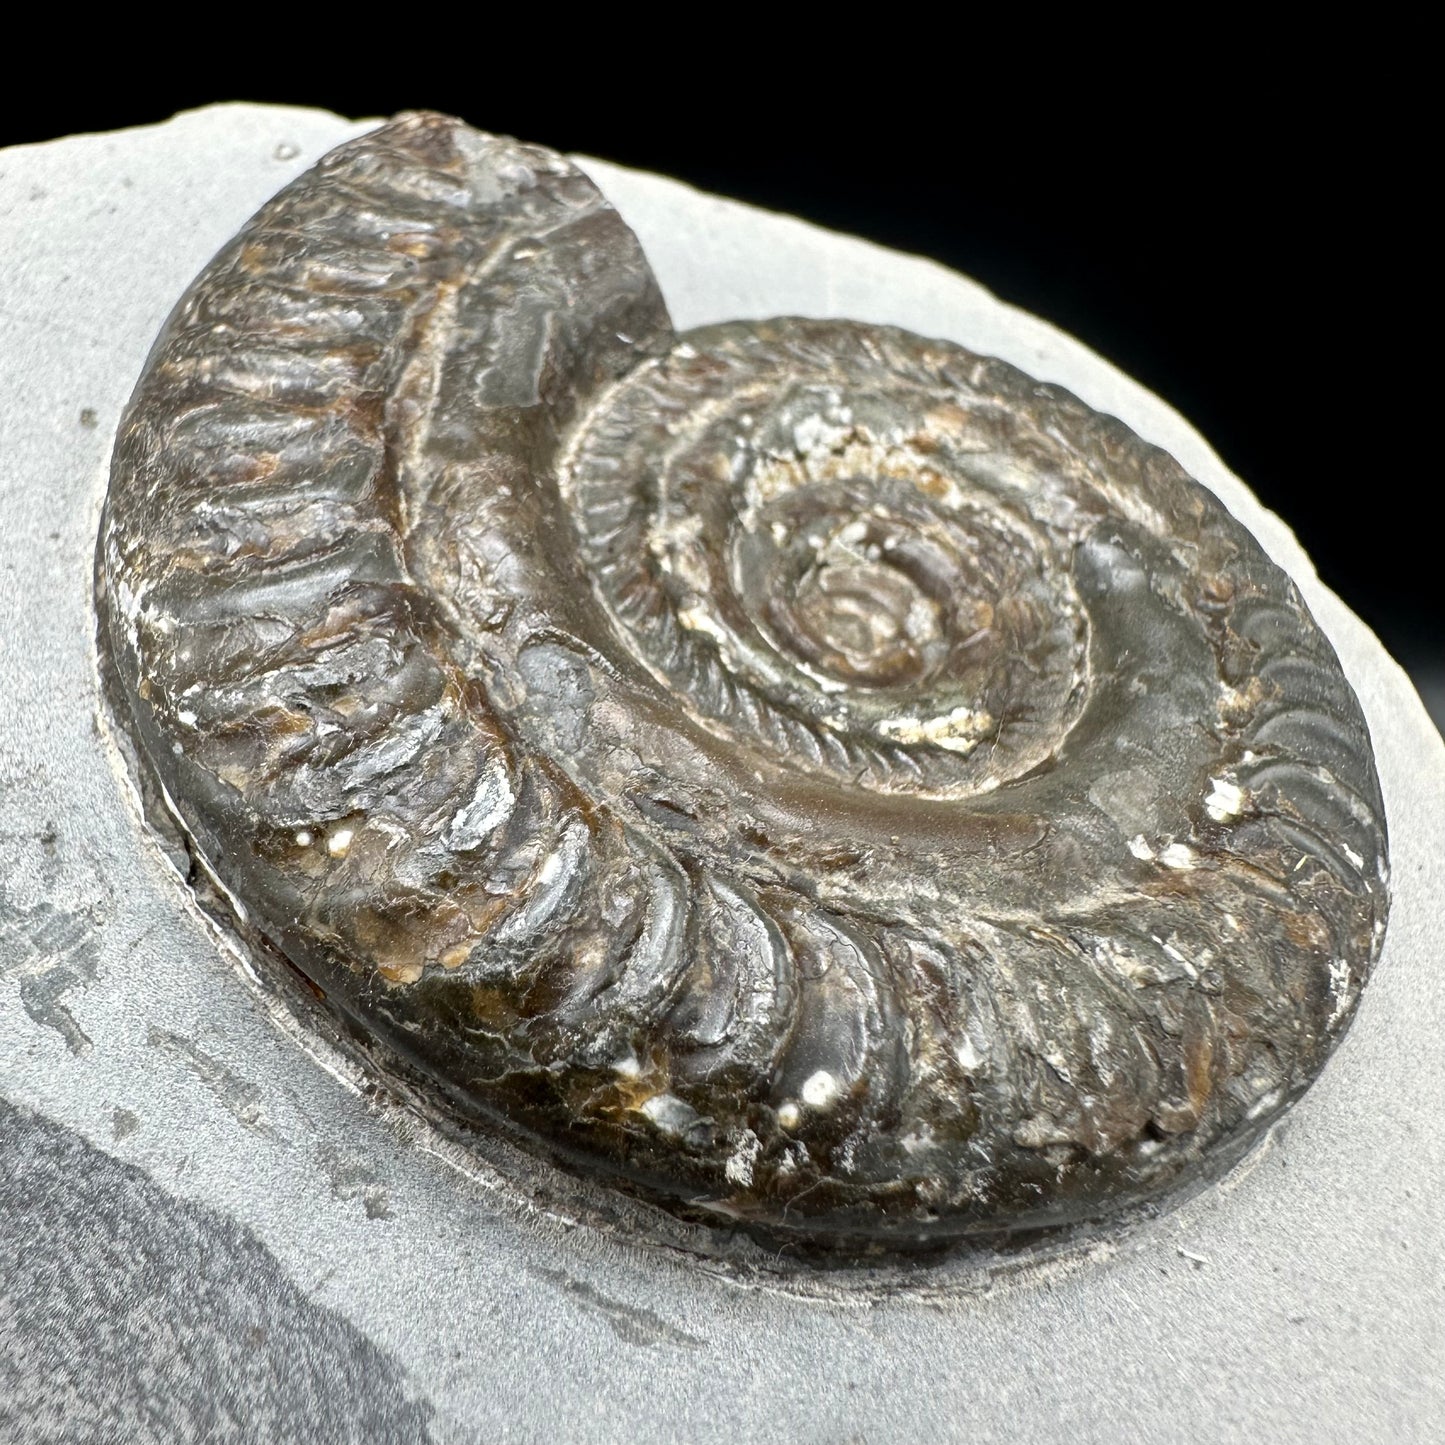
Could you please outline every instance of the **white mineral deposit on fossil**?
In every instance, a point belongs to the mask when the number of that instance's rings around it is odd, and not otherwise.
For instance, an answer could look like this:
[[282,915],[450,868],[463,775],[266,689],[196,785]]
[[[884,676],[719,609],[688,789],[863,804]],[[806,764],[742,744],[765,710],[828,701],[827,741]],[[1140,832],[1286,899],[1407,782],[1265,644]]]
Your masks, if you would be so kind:
[[846,1252],[1013,1234],[1097,1220],[1221,1172],[1311,1083],[1347,1024],[1381,945],[1388,903],[1383,812],[1365,722],[1331,649],[1290,581],[1212,495],[1121,424],[1002,362],[892,328],[806,319],[738,321],[675,335],[641,246],[593,184],[560,155],[418,114],[343,145],[271,201],[199,276],[163,332],[119,431],[96,571],[113,704],[151,787],[171,799],[192,850],[245,910],[244,936],[288,961],[346,1021],[372,1065],[428,1081],[430,1107],[689,1215]]

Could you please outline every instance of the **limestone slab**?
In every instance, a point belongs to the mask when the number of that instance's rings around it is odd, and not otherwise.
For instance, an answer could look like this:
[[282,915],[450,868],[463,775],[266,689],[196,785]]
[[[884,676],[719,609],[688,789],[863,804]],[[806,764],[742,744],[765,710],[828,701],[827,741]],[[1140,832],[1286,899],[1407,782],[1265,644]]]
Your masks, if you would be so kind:
[[[270,194],[332,146],[368,127],[314,110],[224,105],[145,129],[0,151],[0,1032],[0,1437],[94,1439],[125,1420],[127,1439],[320,1439],[508,1441],[798,1440],[1365,1441],[1425,1438],[1445,1414],[1445,995],[1437,941],[1445,904],[1445,746],[1401,669],[1317,577],[1293,538],[1176,413],[1071,338],[935,265],[596,161],[581,162],[639,234],[678,326],[783,313],[893,323],[1000,356],[1118,416],[1211,487],[1299,584],[1359,694],[1372,730],[1389,819],[1395,898],[1384,954],[1352,1030],[1318,1082],[1260,1150],[1220,1186],[1123,1236],[1027,1268],[923,1270],[914,1281],[793,1280],[727,1270],[544,1210],[397,1109],[368,1095],[342,1062],[300,1038],[197,913],[161,851],[146,839],[100,717],[90,595],[92,552],[114,425],[164,317],[194,273]],[[212,1417],[155,1405],[185,1397]]]

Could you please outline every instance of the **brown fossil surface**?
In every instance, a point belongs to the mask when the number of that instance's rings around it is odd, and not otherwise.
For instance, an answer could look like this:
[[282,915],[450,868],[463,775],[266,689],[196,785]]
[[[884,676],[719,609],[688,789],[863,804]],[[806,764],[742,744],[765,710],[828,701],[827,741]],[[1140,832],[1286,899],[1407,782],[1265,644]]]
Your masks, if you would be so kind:
[[287,958],[375,1048],[430,1084],[436,1108],[690,1215],[850,1252],[1069,1225],[1158,1199],[1225,1166],[1308,1086],[1349,1020],[1383,937],[1387,908],[1385,826],[1368,736],[1355,696],[1293,585],[1212,495],[1120,423],[998,361],[892,329],[816,319],[737,322],[676,336],[639,243],[591,182],[560,156],[423,113],[342,146],[272,200],[200,275],[165,326],[120,429],[97,561],[102,643],[126,730],[246,927]]

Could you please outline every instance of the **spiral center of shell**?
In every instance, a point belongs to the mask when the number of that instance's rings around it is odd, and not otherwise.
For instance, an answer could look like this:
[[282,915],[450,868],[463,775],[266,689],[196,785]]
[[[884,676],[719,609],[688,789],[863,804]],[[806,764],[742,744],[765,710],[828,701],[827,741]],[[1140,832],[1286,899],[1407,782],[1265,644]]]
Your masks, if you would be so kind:
[[894,340],[885,358],[862,329],[841,328],[827,357],[772,343],[767,333],[698,336],[665,360],[640,369],[583,426],[570,447],[562,483],[592,577],[627,648],[736,742],[831,771],[855,787],[950,795],[990,790],[1050,760],[1078,719],[1086,692],[1088,619],[1069,572],[1078,508],[1044,458],[1031,469],[1016,455],[1001,469],[1000,418],[986,407],[961,407],[935,353]]
[[794,650],[838,682],[863,686],[885,686],[920,682],[939,666],[944,652],[944,609],[906,571],[882,556],[886,542],[869,541],[867,524],[856,520],[824,540],[813,536],[807,539],[815,558],[791,590],[778,589],[769,605],[769,617],[779,637],[791,639]]

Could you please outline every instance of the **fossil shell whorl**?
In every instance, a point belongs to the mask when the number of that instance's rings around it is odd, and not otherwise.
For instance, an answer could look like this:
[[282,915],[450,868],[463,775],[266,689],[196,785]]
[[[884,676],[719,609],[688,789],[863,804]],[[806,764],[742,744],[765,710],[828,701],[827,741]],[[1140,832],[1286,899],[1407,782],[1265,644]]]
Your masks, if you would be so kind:
[[1382,938],[1387,904],[1383,814],[1363,717],[1330,649],[1290,583],[1213,497],[1119,423],[999,362],[886,328],[801,320],[731,324],[675,337],[639,244],[588,180],[559,156],[423,114],[341,147],[267,205],[194,283],[158,341],[118,439],[97,570],[105,646],[128,724],[189,835],[255,930],[319,985],[336,1008],[431,1081],[444,1106],[667,1203],[821,1242],[894,1244],[1069,1223],[1156,1197],[1228,1160],[1310,1083],[1351,1014]]

